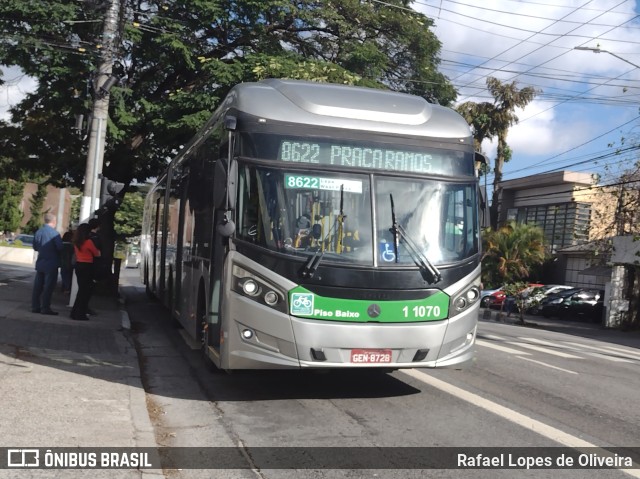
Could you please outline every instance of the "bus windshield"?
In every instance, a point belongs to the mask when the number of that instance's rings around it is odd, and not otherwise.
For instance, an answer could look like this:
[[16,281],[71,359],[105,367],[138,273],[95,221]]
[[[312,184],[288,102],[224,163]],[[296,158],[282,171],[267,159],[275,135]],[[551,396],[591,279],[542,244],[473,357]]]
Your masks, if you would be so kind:
[[395,200],[395,217],[397,222],[425,256],[434,264],[444,264],[463,260],[478,252],[478,224],[476,212],[476,189],[474,183],[451,183],[420,178],[394,178],[376,174],[351,174],[323,171],[307,171],[242,164],[239,169],[237,237],[276,252],[306,257],[322,252],[323,261],[385,267],[414,264],[415,260],[402,240],[394,241],[390,194]]

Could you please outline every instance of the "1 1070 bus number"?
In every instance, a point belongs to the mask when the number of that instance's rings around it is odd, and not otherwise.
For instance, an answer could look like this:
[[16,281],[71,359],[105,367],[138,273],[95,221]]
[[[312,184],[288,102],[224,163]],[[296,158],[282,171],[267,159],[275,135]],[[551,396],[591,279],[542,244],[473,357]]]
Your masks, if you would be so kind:
[[439,317],[441,313],[441,308],[438,306],[427,306],[421,305],[410,308],[406,306],[402,309],[405,318],[409,318],[411,313],[413,318],[426,318]]

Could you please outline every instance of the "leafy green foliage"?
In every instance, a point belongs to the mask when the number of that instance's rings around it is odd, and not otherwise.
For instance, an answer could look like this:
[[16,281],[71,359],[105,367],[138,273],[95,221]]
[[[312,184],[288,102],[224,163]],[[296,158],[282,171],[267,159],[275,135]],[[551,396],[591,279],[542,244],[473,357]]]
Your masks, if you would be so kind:
[[467,102],[458,106],[457,110],[472,126],[476,148],[480,151],[480,146],[483,140],[497,137],[498,141],[496,157],[494,167],[494,175],[493,192],[491,206],[491,225],[493,229],[497,229],[502,176],[503,165],[512,158],[512,151],[506,141],[509,128],[518,122],[518,118],[515,113],[516,109],[523,108],[531,102],[538,92],[532,86],[518,89],[516,81],[509,83],[503,83],[496,78],[489,77],[486,82],[488,90],[494,99],[493,103],[485,102],[481,103]]
[[546,258],[546,253],[544,233],[540,227],[524,224],[519,224],[512,222],[496,230],[489,229],[484,231],[482,235],[484,255],[482,261],[483,273],[483,284],[488,285],[503,285],[528,279],[534,267],[542,264]]
[[121,239],[138,236],[141,234],[143,207],[144,209],[144,198],[138,191],[125,195],[123,202],[115,214],[114,227],[116,235]]
[[74,195],[72,197],[70,213],[68,229],[72,230],[75,224],[76,226],[80,219],[81,202],[82,198],[81,195]]
[[0,179],[0,232],[16,232],[20,226],[23,215],[20,209],[20,203],[22,199],[24,188],[24,182],[7,179]]
[[[409,8],[411,1],[361,2],[357,0],[250,0],[239,2],[224,0],[122,0],[112,73],[122,80],[110,90],[110,114],[104,161],[104,175],[121,182],[142,181],[159,174],[168,160],[203,124],[234,84],[270,77],[280,77],[371,86],[412,93],[450,105],[457,93],[447,79],[438,70],[440,43],[430,29],[433,21]],[[102,36],[103,10],[86,8],[83,3],[64,0],[3,0],[0,4],[0,64],[17,65],[38,80],[38,89],[12,110],[14,125],[0,124],[0,138],[10,138],[4,153],[23,169],[46,176],[59,186],[80,185],[85,171],[87,139],[73,131],[76,115],[89,116],[103,48]]]
[[43,208],[47,193],[47,187],[46,183],[39,183],[36,191],[30,200],[30,210],[31,216],[29,220],[22,230],[23,233],[32,234],[36,232],[43,224]]

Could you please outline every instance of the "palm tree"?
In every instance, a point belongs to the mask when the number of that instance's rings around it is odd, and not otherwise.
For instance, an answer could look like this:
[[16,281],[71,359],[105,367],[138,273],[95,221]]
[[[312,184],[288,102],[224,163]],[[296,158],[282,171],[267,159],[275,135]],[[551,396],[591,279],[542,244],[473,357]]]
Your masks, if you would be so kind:
[[456,107],[457,112],[460,113],[471,126],[473,131],[474,145],[476,151],[482,152],[482,142],[486,139],[493,138],[497,133],[493,127],[493,117],[497,115],[495,105],[487,102],[477,103],[470,101],[461,104]]
[[[544,232],[539,226],[511,222],[496,230],[488,229],[483,232],[483,245],[484,255],[482,261],[483,283],[496,285],[501,284],[506,294],[517,297],[518,293],[527,286],[523,281],[529,279],[534,267],[541,265],[546,260],[546,252]],[[520,321],[524,323],[522,307],[520,313]]]
[[502,171],[504,163],[510,158],[510,151],[506,140],[509,128],[520,120],[515,113],[516,108],[523,108],[532,101],[537,92],[533,87],[526,87],[518,90],[515,82],[505,84],[490,76],[487,80],[487,86],[495,101],[495,115],[492,119],[494,128],[498,136],[497,154],[494,167],[494,180],[492,202],[490,209],[491,224],[493,228],[497,228],[498,222],[499,201],[501,192]]
[[504,84],[494,77],[489,77],[486,82],[488,90],[494,98],[494,104],[485,102],[481,103],[466,102],[458,106],[457,110],[473,128],[474,136],[474,142],[479,152],[482,140],[497,137],[498,141],[496,158],[494,168],[494,180],[492,202],[490,209],[491,225],[493,229],[497,229],[498,221],[499,200],[501,191],[502,171],[504,164],[512,156],[506,140],[509,128],[518,122],[518,118],[515,113],[516,108],[523,108],[532,101],[538,91],[532,87],[526,87],[519,90],[514,82]]
[[545,261],[546,255],[544,232],[539,226],[511,222],[496,230],[489,229],[483,232],[483,245],[484,255],[482,261],[484,279],[490,284],[505,284],[528,279],[534,267],[540,265]]

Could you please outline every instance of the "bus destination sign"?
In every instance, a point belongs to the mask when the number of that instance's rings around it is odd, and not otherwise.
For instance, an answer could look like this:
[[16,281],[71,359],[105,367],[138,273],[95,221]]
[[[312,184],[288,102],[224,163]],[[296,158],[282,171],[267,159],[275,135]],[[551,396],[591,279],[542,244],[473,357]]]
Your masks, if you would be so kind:
[[454,173],[473,174],[473,165],[471,160],[466,161],[464,152],[455,150],[413,151],[381,147],[373,145],[367,146],[360,144],[344,144],[322,141],[310,141],[285,139],[280,142],[278,153],[278,160],[289,162],[327,165],[345,167],[427,174],[449,174]]

